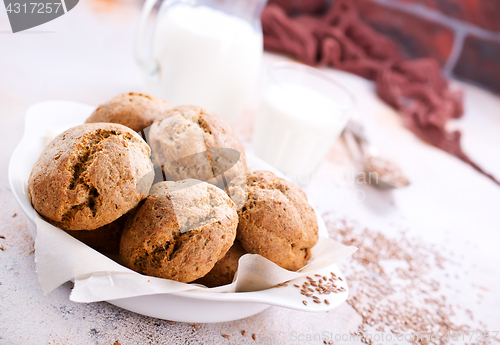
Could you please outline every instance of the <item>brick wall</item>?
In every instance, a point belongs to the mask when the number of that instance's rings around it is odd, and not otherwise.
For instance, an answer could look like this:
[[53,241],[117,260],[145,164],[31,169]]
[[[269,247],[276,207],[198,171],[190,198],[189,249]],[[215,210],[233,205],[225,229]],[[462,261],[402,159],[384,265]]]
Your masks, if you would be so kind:
[[355,0],[359,8],[361,17],[377,30],[389,36],[397,42],[404,54],[411,58],[428,56],[435,57],[441,64],[445,73],[449,76],[475,83],[500,94],[500,0]]

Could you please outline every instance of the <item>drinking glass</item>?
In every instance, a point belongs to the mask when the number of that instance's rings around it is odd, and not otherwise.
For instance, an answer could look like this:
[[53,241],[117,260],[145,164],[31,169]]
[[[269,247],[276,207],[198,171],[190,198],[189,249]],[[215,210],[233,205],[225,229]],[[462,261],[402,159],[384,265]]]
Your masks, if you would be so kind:
[[315,169],[325,156],[333,143],[339,136],[347,124],[349,117],[349,110],[354,106],[354,98],[350,92],[338,82],[317,69],[293,62],[279,62],[272,65],[269,70],[268,81],[264,89],[253,135],[253,147],[255,154],[278,169],[298,184],[306,184],[310,179]]

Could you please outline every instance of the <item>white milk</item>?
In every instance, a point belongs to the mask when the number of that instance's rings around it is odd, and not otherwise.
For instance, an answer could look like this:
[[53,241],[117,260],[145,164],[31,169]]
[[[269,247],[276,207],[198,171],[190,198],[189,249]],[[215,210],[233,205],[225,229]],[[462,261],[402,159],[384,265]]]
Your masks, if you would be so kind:
[[306,183],[309,179],[311,174],[327,153],[335,139],[340,135],[348,120],[348,114],[329,98],[318,92],[298,85],[284,83],[286,84],[273,84],[268,87],[263,97],[259,114],[256,124],[253,137],[253,147],[257,155],[290,177],[297,183]]
[[182,105],[198,105],[218,114],[230,122],[240,115],[249,95],[253,91],[258,73],[263,50],[262,33],[254,30],[250,24],[244,20],[204,6],[196,7],[177,5],[166,10],[159,18],[153,40],[153,55],[160,67],[158,81],[149,81],[147,87],[148,91],[163,98],[175,106]]

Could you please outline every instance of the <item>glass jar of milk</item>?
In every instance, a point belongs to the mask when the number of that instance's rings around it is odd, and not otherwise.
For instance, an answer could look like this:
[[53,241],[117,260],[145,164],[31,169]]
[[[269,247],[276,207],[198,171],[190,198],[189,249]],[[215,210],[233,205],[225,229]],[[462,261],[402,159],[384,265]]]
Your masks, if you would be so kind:
[[[146,74],[146,91],[161,97],[173,105],[195,105],[203,107],[221,116],[231,123],[240,115],[250,94],[253,90],[258,75],[263,49],[263,42],[260,15],[267,0],[179,0],[175,1],[147,0],[144,6],[136,44],[136,58]],[[161,2],[152,25],[147,25],[159,1]],[[148,54],[142,54],[142,48],[149,43]]]

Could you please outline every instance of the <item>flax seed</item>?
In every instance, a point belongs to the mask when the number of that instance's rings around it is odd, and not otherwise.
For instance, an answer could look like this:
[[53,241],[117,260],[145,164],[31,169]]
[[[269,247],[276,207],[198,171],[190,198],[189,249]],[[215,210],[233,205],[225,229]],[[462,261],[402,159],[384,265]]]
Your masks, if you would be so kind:
[[[449,253],[448,249],[439,250],[417,239],[407,237],[407,231],[401,231],[400,235],[389,238],[385,234],[343,221],[334,220],[328,224],[329,234],[333,239],[354,245],[359,248],[343,269],[345,279],[331,272],[323,293],[332,293],[347,292],[347,287],[342,282],[348,279],[352,284],[349,297],[347,301],[362,318],[357,334],[363,336],[363,332],[382,331],[400,335],[408,333],[433,334],[445,334],[455,331],[466,333],[478,328],[482,331],[487,327],[478,322],[470,325],[464,324],[455,324],[451,319],[452,314],[460,312],[464,316],[468,316],[464,308],[458,310],[442,296],[449,292],[442,290],[439,282],[432,278],[433,270],[444,270],[447,263],[441,253]],[[384,271],[384,260],[394,260],[405,265],[408,269],[397,269],[389,274]],[[450,344],[454,341],[440,337],[438,342],[442,344]],[[448,282],[455,277],[450,273],[449,280],[442,274],[442,281]],[[371,339],[363,337],[362,342],[369,344],[374,343]],[[424,338],[420,345],[430,345],[430,341]],[[459,261],[452,263],[459,267]],[[422,300],[424,304],[414,302]],[[487,344],[484,340],[478,344]],[[331,303],[325,299],[324,304]],[[338,279],[338,286],[334,284]]]

